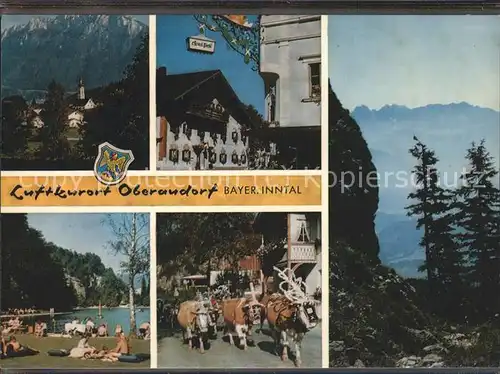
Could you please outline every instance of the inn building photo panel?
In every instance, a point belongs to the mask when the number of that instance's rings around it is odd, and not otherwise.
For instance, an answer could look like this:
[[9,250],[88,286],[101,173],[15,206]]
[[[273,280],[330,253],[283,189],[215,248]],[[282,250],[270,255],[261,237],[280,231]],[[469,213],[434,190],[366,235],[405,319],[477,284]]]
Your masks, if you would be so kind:
[[321,16],[276,15],[268,16],[167,15],[157,16],[157,61],[156,82],[157,170],[299,170],[321,168],[321,122]]

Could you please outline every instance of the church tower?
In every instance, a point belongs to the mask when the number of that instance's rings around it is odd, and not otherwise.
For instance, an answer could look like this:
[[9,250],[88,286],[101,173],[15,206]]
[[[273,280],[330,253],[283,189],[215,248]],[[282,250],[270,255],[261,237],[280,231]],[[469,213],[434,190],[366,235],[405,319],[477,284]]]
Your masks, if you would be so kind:
[[78,99],[80,100],[84,100],[85,98],[85,90],[82,77],[81,79],[80,77],[78,85]]

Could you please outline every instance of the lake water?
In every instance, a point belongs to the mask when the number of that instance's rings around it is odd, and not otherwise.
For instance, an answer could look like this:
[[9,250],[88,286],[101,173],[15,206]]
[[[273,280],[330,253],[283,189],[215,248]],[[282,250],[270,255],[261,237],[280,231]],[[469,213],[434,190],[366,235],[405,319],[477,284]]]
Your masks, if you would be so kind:
[[[97,326],[102,323],[106,323],[108,327],[108,332],[110,335],[114,335],[115,325],[120,324],[127,335],[128,334],[130,325],[129,318],[129,308],[102,308],[102,319],[97,318],[98,309],[82,309],[76,310],[71,313],[61,315],[57,315],[54,317],[56,324],[55,332],[61,332],[64,327],[64,323],[77,319],[83,320],[85,318],[90,317]],[[150,308],[136,308],[136,324],[138,329],[141,323],[150,321]],[[27,320],[40,320],[47,323],[49,332],[54,332],[54,324],[49,315],[41,317],[24,317],[25,324],[31,323]]]

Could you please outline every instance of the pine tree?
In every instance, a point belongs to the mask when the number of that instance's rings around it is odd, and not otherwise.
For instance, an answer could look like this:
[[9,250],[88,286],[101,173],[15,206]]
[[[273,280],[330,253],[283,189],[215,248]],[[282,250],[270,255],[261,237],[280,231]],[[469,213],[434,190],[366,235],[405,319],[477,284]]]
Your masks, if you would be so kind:
[[417,187],[416,191],[409,194],[408,198],[416,202],[406,207],[408,216],[418,216],[417,228],[423,228],[423,235],[420,245],[425,249],[426,259],[421,269],[426,270],[430,294],[436,301],[439,297],[441,302],[433,304],[436,312],[443,312],[453,306],[456,312],[460,299],[460,282],[463,263],[463,259],[458,247],[455,242],[454,237],[453,219],[451,213],[453,206],[453,195],[439,185],[439,178],[436,166],[438,160],[434,151],[430,149],[415,137],[416,144],[409,150],[410,154],[419,161],[413,170]]
[[468,283],[471,288],[471,296],[476,309],[476,317],[488,317],[497,312],[500,305],[500,234],[499,230],[500,224],[500,191],[493,183],[494,178],[498,176],[498,171],[495,167],[494,160],[486,148],[483,140],[479,144],[473,143],[467,151],[466,159],[469,163],[469,169],[462,177],[463,185],[456,191],[457,199],[457,212],[455,216],[456,224],[462,231],[459,235],[462,247],[467,252],[468,268]]
[[413,170],[417,187],[416,191],[409,194],[408,198],[417,202],[406,207],[408,216],[418,216],[417,228],[423,228],[424,232],[420,244],[425,250],[426,259],[424,264],[421,269],[426,271],[428,280],[431,288],[435,286],[437,275],[435,261],[436,254],[431,252],[432,250],[429,241],[430,227],[432,223],[432,218],[430,214],[432,194],[430,187],[430,178],[433,168],[438,161],[433,151],[429,149],[415,137],[413,138],[417,142],[409,151],[412,156],[417,159],[418,163]]
[[438,173],[437,169],[431,169],[429,179],[429,189],[430,193],[429,206],[429,220],[427,242],[431,249],[431,253],[436,253],[436,259],[435,263],[437,279],[435,293],[441,302],[436,305],[436,310],[441,313],[445,313],[451,318],[462,318],[462,305],[463,289],[462,280],[464,265],[464,258],[455,238],[455,229],[453,225],[453,220],[454,196],[452,192],[442,188],[439,184]]
[[70,150],[69,143],[65,135],[68,127],[68,115],[66,106],[64,100],[64,88],[53,80],[48,87],[48,91],[41,117],[43,122],[43,126],[40,131],[39,135],[41,144],[37,152],[38,157],[47,160],[61,160],[66,159],[69,155]]

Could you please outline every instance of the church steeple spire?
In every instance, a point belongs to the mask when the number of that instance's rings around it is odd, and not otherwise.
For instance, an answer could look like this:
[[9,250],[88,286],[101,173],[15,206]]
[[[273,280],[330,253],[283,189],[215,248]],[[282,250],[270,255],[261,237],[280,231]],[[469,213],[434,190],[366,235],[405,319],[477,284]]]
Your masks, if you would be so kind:
[[82,77],[80,77],[78,85],[78,99],[80,100],[84,100],[85,98],[85,89]]

